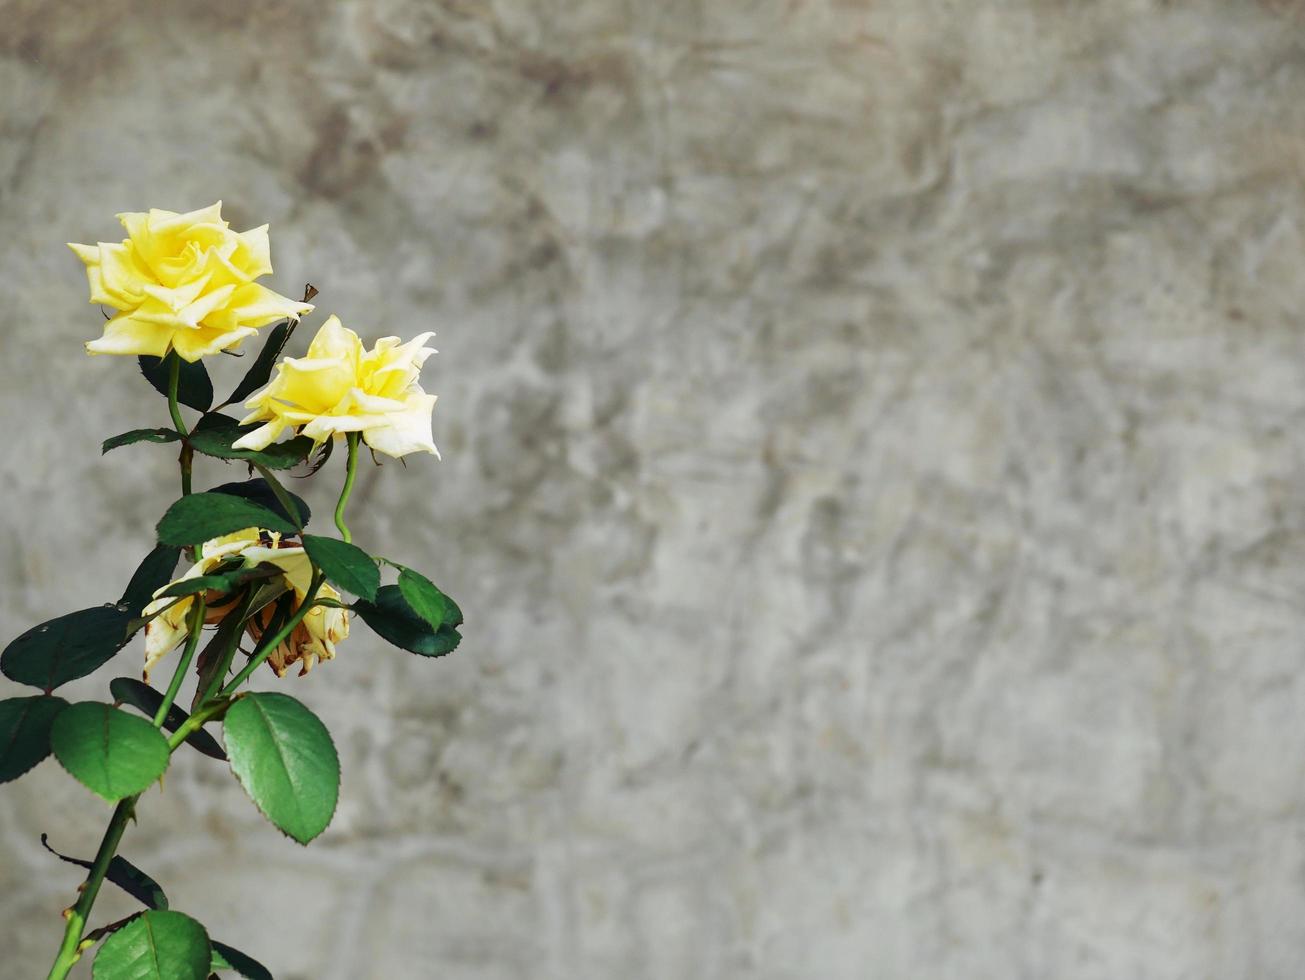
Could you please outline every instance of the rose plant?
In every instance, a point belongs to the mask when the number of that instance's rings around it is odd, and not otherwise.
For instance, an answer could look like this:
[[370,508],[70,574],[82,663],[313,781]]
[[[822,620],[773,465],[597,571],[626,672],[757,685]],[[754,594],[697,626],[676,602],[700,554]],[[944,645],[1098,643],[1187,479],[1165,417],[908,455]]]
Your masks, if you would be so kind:
[[[0,653],[0,673],[40,693],[0,700],[0,782],[14,780],[51,755],[87,789],[115,806],[93,859],[63,858],[88,870],[75,902],[64,911],[64,933],[48,978],[59,980],[95,945],[94,980],[200,980],[222,974],[265,980],[272,974],[251,956],[214,939],[197,919],[173,909],[155,879],[116,853],[137,807],[184,745],[227,765],[264,817],[290,838],[305,845],[325,830],[336,809],[341,769],[327,728],[304,704],[287,694],[241,690],[264,663],[280,678],[295,664],[301,676],[337,655],[355,616],[390,644],[425,657],[443,656],[459,645],[462,616],[457,604],[420,572],[355,546],[345,516],[364,443],[372,453],[400,457],[423,452],[438,456],[430,428],[435,399],[419,385],[430,332],[409,340],[382,337],[370,350],[333,315],[325,321],[303,357],[278,359],[317,291],[308,286],[303,301],[293,301],[254,281],[272,272],[267,226],[235,233],[221,216],[221,203],[188,214],[158,210],[118,215],[129,236],[121,242],[70,246],[85,265],[92,303],[113,309],[100,337],[85,344],[88,353],[135,355],[145,378],[166,398],[171,427],[133,429],[104,441],[102,451],[146,443],[178,445],[181,493],[157,522],[157,541],[116,601],[67,614],[24,632]],[[347,452],[334,520],[337,536],[308,532],[310,508],[277,477],[300,467],[310,476],[322,470],[338,441]],[[124,675],[109,682],[110,701],[67,703],[55,690],[106,665],[142,631],[145,651],[141,679]],[[234,350],[275,322],[240,383],[217,408],[205,357]],[[91,927],[91,911],[105,880],[132,895],[144,908],[126,919]],[[192,492],[196,456],[247,467],[247,479]],[[169,682],[160,690],[148,682],[175,655]],[[241,401],[249,412],[241,420],[220,410]],[[184,686],[194,676],[188,711],[178,703]],[[382,584],[383,566],[398,574],[395,584]],[[206,726],[220,724],[224,746]]]

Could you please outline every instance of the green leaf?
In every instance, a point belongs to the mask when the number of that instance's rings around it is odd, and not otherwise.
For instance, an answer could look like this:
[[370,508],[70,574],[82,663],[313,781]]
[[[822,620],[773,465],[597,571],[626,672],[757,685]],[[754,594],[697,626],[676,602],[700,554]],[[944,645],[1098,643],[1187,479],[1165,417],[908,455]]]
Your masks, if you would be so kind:
[[[202,361],[190,362],[182,360],[180,364],[178,386],[178,402],[201,412],[206,412],[213,402],[213,387],[206,368]],[[154,388],[166,397],[168,393],[170,364],[177,356],[174,351],[162,359],[142,354],[138,359],[142,374]]]
[[348,592],[366,599],[374,599],[380,584],[380,573],[375,559],[356,546],[334,538],[305,534],[302,538],[303,546],[312,563],[320,568],[330,582]]
[[225,572],[203,575],[177,581],[158,594],[160,598],[192,595],[202,592],[215,591],[228,594],[244,583],[256,580],[273,578],[284,574],[284,570],[270,563],[260,563],[252,565],[241,565]]
[[172,911],[149,911],[140,916],[105,940],[94,961],[93,980],[205,980],[209,973],[212,957],[209,939],[202,925],[188,916]]
[[235,449],[232,444],[238,439],[252,431],[254,427],[242,428],[236,419],[217,413],[211,413],[202,417],[190,437],[190,442],[196,451],[212,457],[231,460],[241,460],[259,464],[271,469],[288,469],[306,459],[313,447],[313,440],[308,437],[296,437],[287,441],[270,445],[263,450]]
[[424,656],[435,657],[447,654],[456,648],[461,638],[456,629],[446,624],[435,630],[409,606],[398,586],[389,585],[379,588],[375,603],[360,599],[351,606],[374,632],[393,645]]
[[232,770],[258,808],[277,827],[300,844],[306,844],[326,829],[335,811],[339,787],[339,760],[333,743],[323,723],[298,701],[284,694],[251,693],[233,702],[223,721]]
[[268,382],[275,364],[297,324],[298,320],[288,320],[278,324],[269,332],[263,347],[258,356],[234,391],[230,395],[224,404],[239,403]]
[[169,750],[166,738],[149,722],[108,705],[96,702],[81,702],[65,709],[56,717],[51,730],[51,746],[55,756],[68,772],[94,792],[112,802],[143,791],[163,774],[168,765]]
[[37,695],[0,701],[0,783],[14,780],[34,767],[50,753],[50,728],[56,716],[67,706],[67,702],[58,697]]
[[292,493],[286,491],[300,513],[295,516],[288,513],[266,481],[260,477],[242,482],[227,483],[210,489],[209,493],[221,493],[245,499],[261,505],[290,520],[300,527],[306,526],[312,513],[303,499]]
[[281,598],[284,593],[290,591],[290,586],[283,577],[259,585],[254,591],[247,617],[251,617],[270,604]]
[[[116,701],[127,704],[138,709],[152,721],[163,700],[163,694],[135,678],[119,677],[110,682],[110,692]],[[226,761],[226,754],[211,733],[199,728],[186,739],[187,743],[203,754],[222,761]],[[164,728],[170,732],[176,731],[189,717],[187,713],[174,703],[165,717]]]
[[212,941],[212,960],[210,969],[215,972],[220,969],[233,971],[249,980],[273,980],[272,974],[263,965],[246,954],[223,943]]
[[[217,682],[217,675],[226,660],[225,654],[235,642],[236,634],[243,629],[244,621],[252,612],[252,603],[244,615],[239,615],[243,605],[238,597],[231,611],[224,616],[209,642],[200,653],[195,664],[197,680],[191,706],[193,712],[206,696],[211,688]],[[271,583],[264,583],[255,587],[255,596],[270,587]],[[275,582],[283,591],[289,588],[282,577]],[[229,666],[229,662],[221,680],[225,681]]]
[[49,691],[69,681],[89,674],[113,657],[129,641],[128,625],[133,618],[131,608],[124,603],[79,610],[30,629],[12,641],[0,656],[0,672],[15,681]]
[[119,603],[129,607],[130,614],[134,617],[140,616],[144,608],[152,599],[155,592],[170,583],[182,550],[177,546],[159,544],[142,561],[134,573]]
[[218,492],[204,492],[183,497],[173,503],[157,525],[159,539],[162,543],[176,545],[191,545],[200,544],[213,538],[251,527],[255,527],[289,534],[297,533],[298,528],[274,511],[248,500]]
[[177,581],[168,586],[164,591],[159,594],[159,598],[172,598],[190,595],[213,590],[227,592],[228,578],[225,574],[210,574],[197,576]]
[[[111,861],[106,872],[106,879],[117,886],[149,908],[156,910],[167,910],[169,906],[168,900],[161,887],[153,878],[120,856],[115,856]],[[85,866],[89,869],[91,866],[88,862]]]
[[148,442],[162,444],[180,441],[181,436],[174,429],[160,428],[146,428],[131,430],[109,438],[102,443],[102,455],[117,448],[141,442]]
[[463,622],[461,611],[455,602],[441,591],[426,577],[412,569],[400,566],[401,570],[398,580],[398,586],[409,607],[426,621],[432,629],[437,630],[446,625],[454,628]]
[[295,604],[296,593],[288,587],[268,601],[266,595],[256,596],[254,601],[263,603],[260,608],[266,608],[270,603],[272,607],[257,618],[263,624],[260,636],[264,638],[277,635],[282,627],[292,615],[292,608]]
[[87,948],[99,943],[107,937],[124,928],[141,917],[145,912],[138,911],[126,917],[106,924],[85,933],[82,942]]
[[[148,908],[166,910],[169,906],[166,896],[160,886],[148,875],[120,856],[115,856],[110,862],[106,871],[106,879],[134,897]],[[92,862],[62,854],[53,848],[48,842],[48,835],[42,833],[41,842],[46,849],[65,862],[90,870],[93,866]]]

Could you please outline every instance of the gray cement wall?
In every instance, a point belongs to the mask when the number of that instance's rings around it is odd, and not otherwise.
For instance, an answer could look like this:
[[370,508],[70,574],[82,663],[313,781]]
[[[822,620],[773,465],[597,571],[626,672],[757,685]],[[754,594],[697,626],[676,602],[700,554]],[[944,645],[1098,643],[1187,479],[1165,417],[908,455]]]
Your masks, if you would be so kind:
[[[116,210],[199,207],[221,197],[237,227],[271,221],[277,288],[319,285],[321,308],[369,336],[437,329],[440,353],[426,368],[443,458],[365,471],[354,533],[377,551],[430,570],[468,612],[461,651],[432,664],[387,648],[361,628],[336,662],[282,688],[312,704],[336,734],[346,775],[336,824],[305,851],[266,825],[220,765],[185,756],[145,802],[123,852],[163,881],[175,905],[274,966],[280,980],[435,977],[457,980],[791,980],[1296,978],[1305,955],[1305,275],[1305,6],[1247,0],[659,2],[50,3],[9,0],[0,11],[0,421],[0,633],[115,595],[176,489],[171,454],[146,446],[98,457],[101,437],[167,419],[128,361],[80,354],[100,322],[66,242],[113,237]],[[49,763],[0,793],[0,974],[43,977],[77,874],[39,849],[42,829],[66,852],[91,852],[109,811]]]

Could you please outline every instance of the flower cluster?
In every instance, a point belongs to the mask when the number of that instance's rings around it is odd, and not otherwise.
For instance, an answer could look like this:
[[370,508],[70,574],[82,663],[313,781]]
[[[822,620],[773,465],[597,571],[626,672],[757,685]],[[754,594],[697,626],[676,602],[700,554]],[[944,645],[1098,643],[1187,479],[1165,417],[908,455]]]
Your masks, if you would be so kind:
[[[297,320],[314,309],[311,304],[292,300],[254,282],[272,271],[267,224],[243,233],[232,231],[218,204],[186,214],[162,210],[117,215],[129,235],[122,243],[69,244],[85,265],[92,301],[119,311],[105,323],[103,336],[85,344],[89,353],[164,357],[173,353],[187,363],[234,348],[274,320]],[[332,314],[320,327],[303,358],[285,357],[276,367],[275,377],[245,401],[248,413],[240,422],[244,433],[232,443],[232,450],[264,451],[288,434],[308,436],[315,446],[353,433],[375,452],[397,457],[425,451],[438,457],[430,421],[437,398],[420,388],[420,371],[434,349],[425,345],[434,334],[425,331],[406,343],[395,337],[380,338],[369,351],[358,335]],[[195,596],[160,595],[180,582],[210,574],[220,567],[270,565],[279,568],[297,609],[309,590],[314,568],[303,548],[263,529],[249,528],[205,542],[194,564],[182,577],[159,591],[144,613],[147,618],[145,675],[188,636],[187,619]],[[336,643],[348,636],[348,612],[316,603],[266,660],[279,677],[296,662],[306,674],[315,663],[334,658]],[[220,622],[226,614],[221,591],[207,592],[206,623]],[[270,606],[250,619],[245,629],[257,645],[270,622]],[[323,581],[315,600],[339,600],[339,593]]]
[[[334,315],[325,320],[303,357],[282,357],[316,290],[308,286],[300,303],[257,282],[272,271],[267,225],[237,233],[222,216],[220,203],[192,212],[151,211],[118,215],[128,235],[122,241],[70,246],[85,266],[91,301],[114,311],[88,352],[138,356],[141,376],[166,399],[170,427],[134,428],[105,439],[102,452],[137,444],[176,447],[180,492],[155,524],[156,540],[118,597],[32,626],[0,650],[0,675],[30,689],[26,696],[0,697],[0,784],[17,779],[52,755],[72,779],[115,807],[93,861],[64,857],[88,871],[75,899],[63,912],[63,935],[47,980],[67,980],[82,958],[93,956],[96,980],[135,979],[142,949],[166,949],[168,978],[195,980],[227,972],[269,977],[273,974],[248,953],[211,939],[204,924],[168,904],[154,878],[114,855],[147,790],[162,781],[178,753],[198,753],[224,763],[264,818],[290,838],[305,845],[328,829],[341,797],[340,757],[328,729],[309,707],[287,693],[242,689],[266,663],[280,677],[296,665],[301,676],[336,655],[338,646],[361,624],[388,645],[428,660],[452,653],[461,642],[462,613],[456,602],[417,568],[356,545],[346,519],[363,448],[395,457],[436,452],[430,421],[436,398],[422,390],[420,376],[433,334],[382,338],[369,348]],[[323,470],[338,443],[347,449],[333,516],[338,536],[311,525],[311,508],[283,484],[280,472],[307,478]],[[144,677],[114,676],[106,699],[69,702],[54,692],[106,666],[144,629]],[[268,326],[258,354],[244,359],[244,374],[224,399],[217,397],[205,358],[238,348]],[[96,927],[91,910],[105,882],[114,883],[148,907],[131,916]],[[193,487],[205,467],[249,467],[243,479]],[[173,661],[167,685],[150,686],[150,675],[166,657]],[[177,702],[193,678],[188,711]],[[243,402],[244,418],[222,411]],[[222,743],[205,727],[221,726]]]

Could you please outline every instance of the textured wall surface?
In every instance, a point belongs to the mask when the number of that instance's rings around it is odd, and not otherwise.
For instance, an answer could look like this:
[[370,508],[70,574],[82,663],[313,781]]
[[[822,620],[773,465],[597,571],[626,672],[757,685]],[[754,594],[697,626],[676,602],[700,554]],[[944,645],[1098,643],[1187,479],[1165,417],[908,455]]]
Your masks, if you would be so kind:
[[[83,3],[0,2],[0,427],[0,629],[6,638],[51,615],[115,596],[176,489],[172,454],[149,446],[98,456],[103,436],[167,418],[128,360],[81,355],[100,320],[65,242],[117,237],[116,210],[199,207],[220,197],[237,228],[271,221],[277,289],[320,286],[319,307],[369,336],[439,331],[425,375],[444,458],[364,471],[354,533],[378,551],[430,570],[468,612],[458,654],[429,663],[388,648],[362,628],[334,663],[286,685],[335,731],[345,770],[341,810],[324,838],[302,850],[266,824],[220,765],[190,754],[148,796],[122,850],[161,879],[173,901],[292,980],[435,977],[451,980],[705,980],[1297,978],[1305,952],[1305,323],[1305,5],[1284,0],[672,0]],[[42,829],[66,852],[92,852],[109,810],[49,763],[0,792],[0,974],[43,977],[78,876],[38,847]],[[329,506],[340,462],[311,499]],[[103,918],[132,909],[105,891]],[[98,696],[109,670],[72,690]],[[210,464],[199,485],[236,477]],[[135,646],[114,666],[136,672]]]

